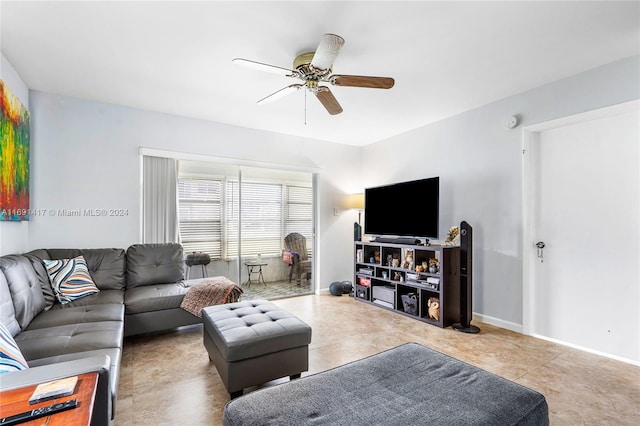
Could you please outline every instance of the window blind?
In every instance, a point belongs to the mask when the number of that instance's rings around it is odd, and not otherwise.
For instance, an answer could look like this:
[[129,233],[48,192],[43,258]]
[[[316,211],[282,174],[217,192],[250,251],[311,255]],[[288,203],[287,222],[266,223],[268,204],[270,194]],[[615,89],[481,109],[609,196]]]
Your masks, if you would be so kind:
[[178,205],[180,241],[186,254],[195,251],[205,252],[214,259],[219,259],[222,255],[222,222],[223,184],[222,180],[179,179],[178,184]]
[[306,237],[308,254],[311,255],[312,251],[312,236],[313,232],[312,217],[312,201],[313,195],[311,187],[291,185],[285,185],[285,192],[286,196],[285,201],[285,217],[283,238],[290,233],[295,232],[299,233]]
[[281,256],[284,237],[291,232],[299,232],[307,238],[309,252],[311,251],[312,231],[312,187],[285,183],[257,182],[243,181],[241,193],[238,180],[228,179],[198,179],[184,178],[179,180],[179,219],[180,239],[186,253],[193,251],[202,251],[210,255],[212,259],[230,259],[238,256],[238,226],[242,223],[241,244],[242,256],[272,255]]
[[282,184],[242,182],[241,201],[238,192],[238,182],[229,182],[227,186],[228,207],[227,214],[227,257],[233,257],[238,256],[238,218],[241,222],[241,248],[243,256],[270,255],[280,255],[281,251],[282,228],[281,224],[282,210]]

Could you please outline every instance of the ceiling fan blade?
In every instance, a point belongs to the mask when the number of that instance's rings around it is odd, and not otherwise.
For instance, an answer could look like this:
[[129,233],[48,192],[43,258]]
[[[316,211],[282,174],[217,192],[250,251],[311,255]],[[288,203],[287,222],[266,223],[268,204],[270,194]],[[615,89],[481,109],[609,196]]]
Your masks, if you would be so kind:
[[343,38],[334,34],[324,34],[322,37],[311,62],[312,67],[318,70],[326,71],[330,69],[335,59],[345,42]]
[[335,115],[340,113],[344,110],[342,108],[328,87],[321,86],[317,88],[316,96],[331,115]]
[[285,76],[289,76],[296,75],[296,71],[289,69],[259,62],[241,58],[235,58],[231,61],[234,63],[247,68],[260,71],[264,71],[276,74]]
[[301,84],[293,84],[277,91],[257,101],[258,104],[265,104],[274,102],[298,90],[305,86]]
[[362,87],[367,88],[372,88],[389,89],[393,87],[395,83],[394,79],[389,77],[356,76],[354,75],[333,75],[330,79],[331,83],[337,86]]

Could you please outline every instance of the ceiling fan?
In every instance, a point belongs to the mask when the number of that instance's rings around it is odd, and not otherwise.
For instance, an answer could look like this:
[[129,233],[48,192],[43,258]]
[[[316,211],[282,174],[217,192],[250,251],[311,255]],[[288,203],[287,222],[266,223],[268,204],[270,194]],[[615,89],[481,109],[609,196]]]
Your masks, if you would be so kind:
[[308,52],[298,55],[294,60],[292,69],[276,66],[241,58],[236,58],[231,61],[249,68],[275,73],[300,80],[304,83],[293,84],[277,91],[259,100],[259,104],[269,103],[277,100],[289,94],[304,88],[315,95],[329,113],[333,115],[341,113],[343,109],[329,88],[319,84],[326,83],[337,86],[389,89],[394,86],[394,79],[389,77],[381,77],[350,75],[341,75],[333,74],[332,66],[335,59],[345,42],[343,38],[334,34],[324,34],[315,52]]

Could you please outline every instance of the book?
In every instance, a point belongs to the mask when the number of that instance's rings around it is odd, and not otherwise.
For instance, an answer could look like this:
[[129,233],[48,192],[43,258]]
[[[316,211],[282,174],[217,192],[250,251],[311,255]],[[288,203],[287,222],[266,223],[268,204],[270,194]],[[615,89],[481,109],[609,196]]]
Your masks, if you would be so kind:
[[29,400],[29,404],[34,404],[45,401],[65,396],[72,395],[75,391],[78,379],[78,375],[70,377],[40,384],[37,386]]

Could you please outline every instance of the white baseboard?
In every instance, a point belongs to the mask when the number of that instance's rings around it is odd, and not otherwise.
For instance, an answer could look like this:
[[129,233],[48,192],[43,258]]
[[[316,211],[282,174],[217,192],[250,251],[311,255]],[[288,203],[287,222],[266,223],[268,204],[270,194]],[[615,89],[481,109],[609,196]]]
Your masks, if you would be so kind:
[[[630,359],[610,354],[573,344],[536,334],[531,334],[531,336],[557,344],[565,346],[604,357],[633,365],[640,366],[640,361]],[[500,319],[485,315],[473,313],[473,319],[481,322],[523,334],[523,325],[506,321]]]
[[485,315],[480,314],[473,312],[473,319],[484,323],[513,331],[519,333],[523,333],[523,325],[507,321],[497,318]]
[[618,361],[637,366],[640,366],[640,361],[630,359],[618,356],[595,350],[570,343],[540,335],[532,334],[531,336],[547,341],[564,346],[571,347],[571,348],[590,353]]

